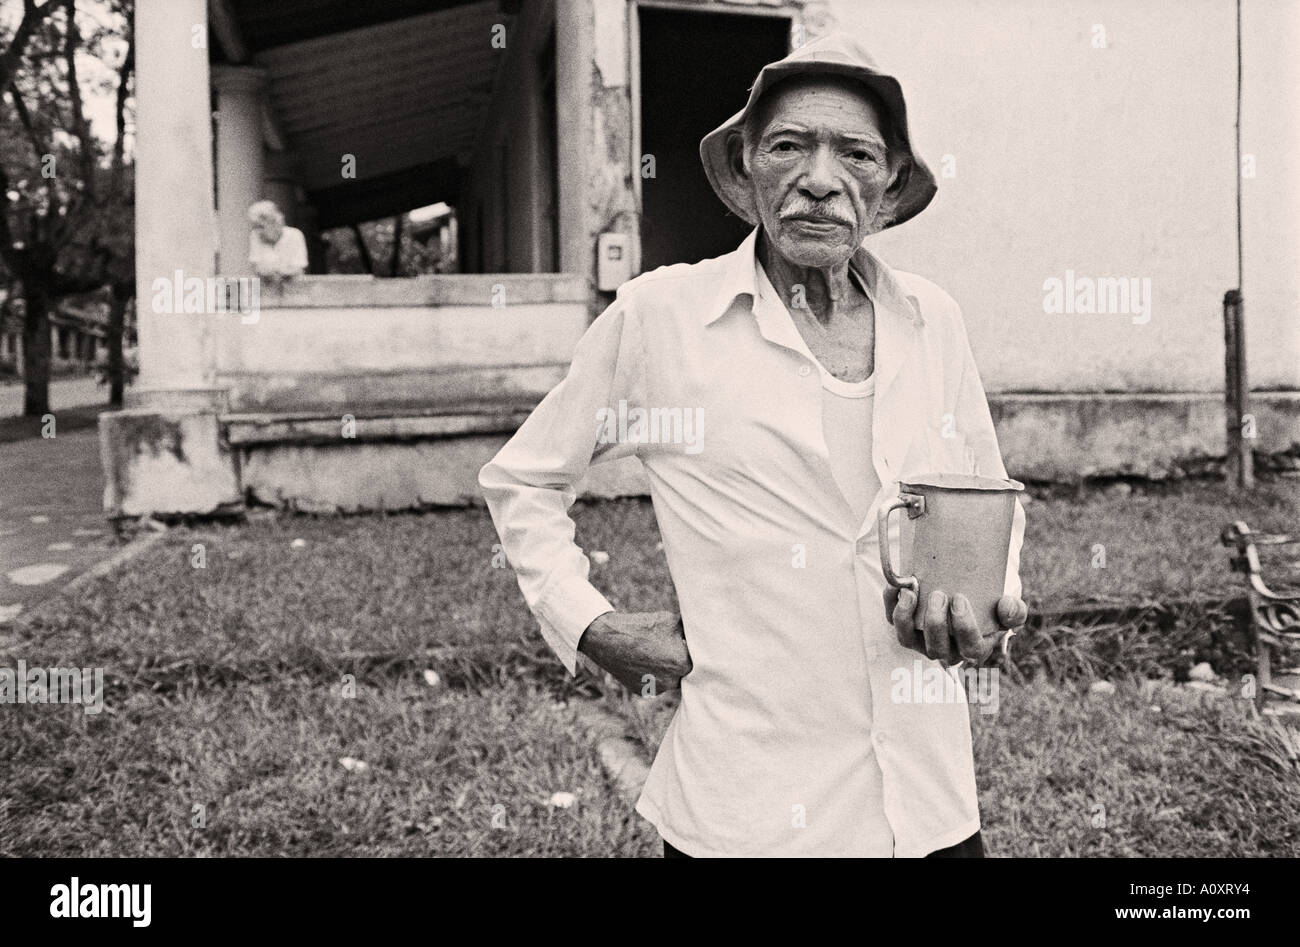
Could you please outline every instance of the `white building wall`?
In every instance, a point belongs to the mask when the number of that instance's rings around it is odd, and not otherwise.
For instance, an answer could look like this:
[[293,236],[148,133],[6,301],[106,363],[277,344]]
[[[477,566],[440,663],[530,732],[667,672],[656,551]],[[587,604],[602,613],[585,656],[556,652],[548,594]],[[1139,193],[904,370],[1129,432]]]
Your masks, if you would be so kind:
[[[914,142],[939,178],[940,193],[925,214],[869,243],[893,265],[931,277],[962,304],[981,371],[989,391],[1211,391],[1223,388],[1222,296],[1237,283],[1234,132],[1236,83],[1235,4],[1229,0],[1086,0],[1050,5],[1035,0],[831,0],[840,27],[859,34],[883,66],[901,76]],[[1300,112],[1300,5],[1288,0],[1246,0],[1243,19],[1244,85],[1243,151],[1256,156],[1256,178],[1244,180],[1245,288],[1250,380],[1254,388],[1300,388],[1300,137],[1294,117]],[[1151,278],[1151,321],[1137,325],[1131,315],[1045,314],[1043,281],[1075,275]],[[1093,47],[1102,28],[1106,48]]]

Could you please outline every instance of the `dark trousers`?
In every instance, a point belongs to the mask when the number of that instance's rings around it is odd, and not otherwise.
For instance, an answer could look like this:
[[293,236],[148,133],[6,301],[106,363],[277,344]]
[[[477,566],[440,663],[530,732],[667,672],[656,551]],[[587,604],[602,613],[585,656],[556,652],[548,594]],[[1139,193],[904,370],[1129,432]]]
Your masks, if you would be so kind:
[[[953,846],[932,852],[924,857],[931,858],[942,858],[946,857],[965,858],[985,858],[985,853],[980,832],[978,830],[974,835]],[[665,858],[691,858],[675,848],[665,840],[663,844]]]

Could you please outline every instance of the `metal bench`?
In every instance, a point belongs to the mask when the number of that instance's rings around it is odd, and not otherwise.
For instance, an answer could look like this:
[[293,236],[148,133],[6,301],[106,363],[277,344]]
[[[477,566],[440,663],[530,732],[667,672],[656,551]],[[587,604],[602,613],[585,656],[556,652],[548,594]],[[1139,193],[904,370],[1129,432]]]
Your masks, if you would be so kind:
[[1275,570],[1270,562],[1270,577],[1279,590],[1275,591],[1265,583],[1262,573],[1260,553],[1288,552],[1300,558],[1300,536],[1255,533],[1241,520],[1224,527],[1221,534],[1222,545],[1236,550],[1231,559],[1232,570],[1247,575],[1249,637],[1255,656],[1257,671],[1256,706],[1261,713],[1273,716],[1286,716],[1291,723],[1300,720],[1300,587],[1294,577],[1295,562],[1291,562],[1292,576],[1287,579],[1285,565]]

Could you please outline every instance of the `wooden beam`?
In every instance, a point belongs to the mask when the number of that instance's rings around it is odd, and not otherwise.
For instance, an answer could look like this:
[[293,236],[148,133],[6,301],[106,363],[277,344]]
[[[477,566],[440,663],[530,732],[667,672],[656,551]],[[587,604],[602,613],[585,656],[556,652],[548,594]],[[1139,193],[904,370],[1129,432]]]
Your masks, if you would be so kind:
[[229,0],[208,0],[208,17],[211,30],[216,38],[227,61],[233,64],[245,64],[249,59],[250,51],[243,40],[242,34]]
[[357,222],[381,219],[441,200],[454,204],[460,194],[462,171],[454,159],[447,158],[407,168],[371,179],[351,181],[325,188],[308,191],[308,202],[316,209],[318,226],[324,229]]
[[264,97],[261,106],[261,121],[264,141],[267,147],[274,151],[281,152],[287,150],[287,140],[282,124],[277,116],[273,106]]
[[256,52],[357,30],[386,26],[427,14],[454,11],[458,8],[479,6],[491,10],[494,6],[483,0],[390,0],[362,2],[355,0],[231,0],[231,5],[244,29],[250,47]]
[[437,149],[425,143],[413,142],[409,144],[395,143],[391,148],[378,143],[352,153],[356,159],[357,178],[353,179],[342,179],[340,172],[341,165],[337,156],[332,158],[317,151],[298,152],[301,184],[309,190],[320,190],[383,179],[411,168],[441,160],[453,161],[459,156],[471,154],[469,135],[439,142]]

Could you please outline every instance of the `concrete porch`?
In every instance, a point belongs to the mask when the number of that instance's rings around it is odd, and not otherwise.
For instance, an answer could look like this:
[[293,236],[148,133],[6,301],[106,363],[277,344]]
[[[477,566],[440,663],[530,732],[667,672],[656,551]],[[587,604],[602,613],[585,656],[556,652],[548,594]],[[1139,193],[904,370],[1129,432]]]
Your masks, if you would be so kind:
[[[588,324],[588,297],[581,278],[563,274],[488,274],[381,279],[362,276],[308,276],[264,298],[254,323],[236,313],[209,317],[207,344],[218,401],[208,410],[166,410],[150,404],[102,418],[107,510],[118,517],[159,513],[215,513],[238,509],[246,502],[280,505],[306,511],[350,512],[466,503],[476,500],[475,474],[565,372],[574,346]],[[597,492],[620,492],[621,475],[611,470],[598,475]]]
[[[563,375],[574,347],[588,323],[587,295],[581,278],[562,274],[489,274],[382,279],[347,276],[306,277],[263,299],[256,323],[248,324],[237,314],[212,319],[208,338],[220,403],[209,412],[161,411],[152,406],[115,413],[104,418],[105,468],[114,472],[105,496],[111,515],[224,512],[252,502],[317,512],[388,510],[474,502],[477,498],[476,473]],[[597,475],[597,492],[621,492],[624,475],[612,470]],[[164,482],[183,488],[173,494],[159,490]]]
[[[576,64],[590,49],[582,40],[591,9],[583,2],[521,4],[512,0],[379,0],[366,4],[326,0],[284,8],[246,0],[141,0],[137,8],[137,273],[141,373],[126,408],[100,420],[106,511],[110,516],[211,514],[240,509],[246,501],[279,503],[306,509],[378,509],[466,500],[465,463],[480,463],[561,376],[595,306],[588,222],[572,199],[561,208],[558,194],[587,177],[579,125],[554,117],[555,96],[577,96],[585,79]],[[436,202],[456,206],[463,273],[405,278],[319,275],[318,231],[385,217]],[[279,289],[263,283],[256,312],[191,311],[160,304],[192,281],[248,280],[249,204],[273,198],[313,248],[311,273]],[[531,124],[552,117],[551,147],[515,150],[508,174],[502,171],[492,117],[505,111],[527,126],[509,131],[528,141],[547,141]],[[522,225],[501,221],[506,200]],[[557,30],[574,39],[556,48]]]

